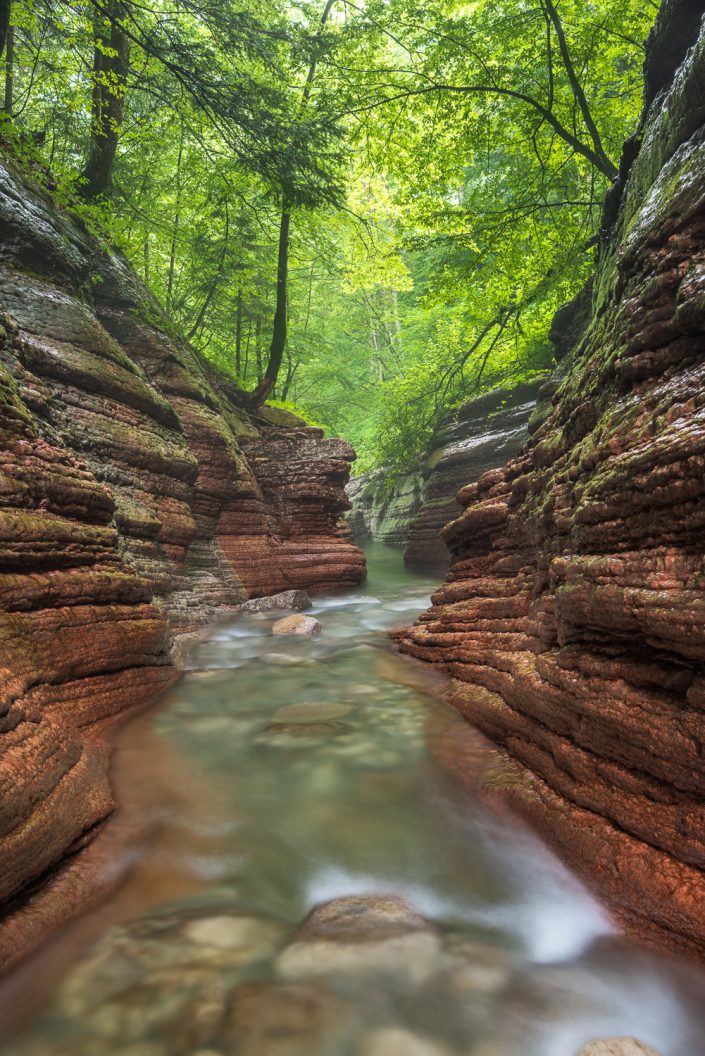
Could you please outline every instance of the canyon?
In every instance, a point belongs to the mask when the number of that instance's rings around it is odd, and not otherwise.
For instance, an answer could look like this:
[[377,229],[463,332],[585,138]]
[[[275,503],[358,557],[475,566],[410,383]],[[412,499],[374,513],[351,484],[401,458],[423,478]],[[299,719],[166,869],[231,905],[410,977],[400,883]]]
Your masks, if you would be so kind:
[[[247,414],[241,393],[180,338],[134,273],[44,192],[5,163],[0,166],[0,424],[2,440],[0,475],[0,622],[3,648],[0,700],[0,901],[7,910],[27,904],[38,915],[32,884],[49,878],[93,837],[115,806],[107,775],[106,732],[115,719],[149,700],[176,679],[174,637],[194,632],[247,598],[293,588],[313,593],[351,586],[365,577],[365,561],[341,518],[348,506],[344,491],[354,453],[350,446],[273,407]],[[68,914],[86,891],[57,900],[55,923]],[[14,958],[17,935],[5,926],[7,957]]]
[[463,757],[458,725],[432,748],[473,789],[503,802],[529,821],[639,938],[701,959],[705,954],[705,842],[703,716],[705,705],[705,574],[701,533],[705,522],[705,96],[703,0],[667,0],[647,48],[645,112],[606,204],[596,280],[553,324],[558,369],[552,376],[479,396],[461,407],[435,435],[423,466],[390,486],[382,473],[352,483],[353,517],[345,490],[355,455],[349,444],[275,407],[252,410],[234,383],[185,342],[125,261],[9,161],[0,164],[0,433],[0,624],[4,649],[0,672],[0,899],[5,911],[0,948],[5,967],[90,901],[92,878],[80,858],[116,807],[109,774],[111,732],[117,720],[143,706],[177,679],[181,646],[247,599],[293,589],[317,594],[354,587],[365,577],[365,559],[351,532],[405,546],[409,566],[451,565],[426,614],[394,637],[401,650],[450,677],[449,702],[495,747]]
[[389,478],[387,471],[382,469],[353,478],[346,489],[352,505],[348,520],[355,537],[361,540],[369,539],[404,548],[404,561],[410,567],[444,568],[449,562],[449,551],[440,534],[442,528],[461,511],[455,497],[460,488],[478,479],[487,469],[499,467],[519,452],[532,426],[539,422],[549,396],[556,387],[554,376],[513,386],[501,387],[467,401],[449,415],[431,439],[418,470]]
[[531,822],[640,937],[701,958],[705,953],[705,886],[703,733],[705,629],[702,529],[705,518],[705,400],[703,359],[705,248],[705,34],[700,26],[705,4],[676,0],[663,5],[647,48],[645,108],[640,128],[625,150],[619,180],[608,196],[590,321],[572,351],[551,412],[512,462],[488,472],[458,493],[461,511],[441,533],[452,555],[448,578],[434,596],[432,608],[398,638],[401,649],[451,675],[450,702],[498,746],[466,779],[506,802]]

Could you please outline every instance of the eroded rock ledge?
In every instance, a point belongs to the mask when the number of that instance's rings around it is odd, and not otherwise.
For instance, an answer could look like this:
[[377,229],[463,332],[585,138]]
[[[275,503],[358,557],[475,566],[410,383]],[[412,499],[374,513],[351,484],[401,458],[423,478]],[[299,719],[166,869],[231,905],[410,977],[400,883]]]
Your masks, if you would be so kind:
[[[492,784],[557,845],[567,860],[590,878],[636,931],[705,956],[705,547],[705,366],[702,359],[705,328],[705,39],[703,32],[678,69],[650,75],[639,149],[620,190],[609,202],[615,218],[597,275],[591,325],[554,400],[554,411],[514,461],[459,492],[463,512],[443,532],[453,556],[450,573],[428,613],[399,639],[403,649],[452,673],[451,702],[504,750],[502,774],[495,766]],[[683,60],[685,24],[698,25],[705,5],[675,0],[663,5],[650,53]]]
[[0,163],[0,632],[3,644],[0,675],[0,904],[7,904],[86,839],[113,808],[101,738],[106,723],[164,687],[175,677],[169,654],[172,631],[187,631],[247,597],[297,587],[313,592],[354,584],[364,576],[364,556],[351,542],[341,516],[348,507],[344,491],[354,453],[344,441],[324,439],[321,430],[276,425],[276,415],[247,416],[234,389],[172,332],[157,306],[129,268],[4,164]]

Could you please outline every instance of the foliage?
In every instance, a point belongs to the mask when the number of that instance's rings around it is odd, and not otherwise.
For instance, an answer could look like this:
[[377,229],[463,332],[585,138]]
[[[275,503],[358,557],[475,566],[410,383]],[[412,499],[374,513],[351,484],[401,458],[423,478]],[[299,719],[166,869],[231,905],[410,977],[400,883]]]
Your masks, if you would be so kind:
[[[580,289],[591,271],[604,194],[615,174],[623,141],[635,126],[640,106],[643,46],[656,6],[632,0],[424,0],[337,0],[323,31],[321,1],[160,0],[149,6],[126,0],[119,27],[130,36],[130,59],[109,200],[81,206],[82,213],[120,246],[173,318],[200,350],[247,389],[257,385],[265,370],[275,301],[278,232],[283,199],[294,208],[289,267],[288,340],[275,395],[357,445],[360,467],[409,467],[450,409],[493,384],[527,378],[553,362],[547,335],[553,312]],[[106,0],[57,4],[51,0],[15,0],[11,14],[15,32],[13,130],[4,132],[19,153],[37,151],[67,203],[79,185],[91,134],[96,18],[106,18]],[[317,66],[307,107],[300,102],[313,59]]]

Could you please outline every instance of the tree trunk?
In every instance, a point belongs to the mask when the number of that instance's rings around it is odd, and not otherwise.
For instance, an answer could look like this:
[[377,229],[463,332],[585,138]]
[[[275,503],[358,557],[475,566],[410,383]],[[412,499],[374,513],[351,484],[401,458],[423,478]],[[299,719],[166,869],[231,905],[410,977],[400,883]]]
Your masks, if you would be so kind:
[[289,351],[287,349],[287,372],[283,387],[282,386],[281,399],[285,403],[289,395],[290,389],[295,377],[296,372],[300,364],[300,360],[294,361]]
[[606,153],[595,121],[590,110],[588,101],[575,69],[570,52],[562,21],[553,0],[543,0],[547,18],[553,26],[557,36],[561,58],[565,70],[578,108],[582,116],[593,146],[594,152],[598,160],[601,171],[613,182],[618,178],[619,170]]
[[271,394],[275,386],[282,361],[287,337],[287,299],[288,277],[289,233],[291,215],[288,208],[284,207],[280,222],[277,276],[276,303],[271,342],[267,367],[263,378],[261,374],[261,354],[258,344],[258,375],[259,381],[257,387],[251,395],[250,402],[256,407],[264,403]]
[[392,288],[392,302],[395,338],[395,348],[398,359],[400,359],[403,352],[403,346],[401,325],[399,313],[397,289]]
[[235,361],[236,375],[239,379],[241,372],[241,359],[242,337],[242,291],[238,289],[236,304],[236,356]]
[[258,316],[255,323],[255,342],[256,364],[258,388],[261,387],[263,379],[262,376],[262,361],[261,338],[261,318]]
[[11,0],[0,0],[0,59],[4,52],[8,35],[11,13],[11,8],[12,4]]
[[384,381],[384,374],[380,352],[378,333],[374,321],[371,320],[371,339],[373,350],[370,367],[372,375],[379,381]]
[[247,335],[245,347],[244,365],[243,376],[243,380],[246,381],[248,373],[249,354],[251,338],[251,320],[248,320]]
[[173,222],[168,274],[166,304],[167,311],[171,311],[173,306],[173,290],[177,245],[180,225],[181,203],[181,172],[183,152],[183,125],[182,123],[175,177],[175,210]]
[[79,181],[79,192],[86,200],[92,200],[99,196],[109,194],[113,168],[123,116],[125,95],[129,65],[130,42],[118,23],[126,16],[125,4],[118,0],[110,0],[107,10],[107,16],[97,13],[95,17],[96,44],[94,53],[91,134],[87,160]]
[[6,32],[5,82],[4,95],[4,104],[3,108],[6,113],[11,116],[13,108],[14,80],[14,26],[8,25]]
[[[247,400],[250,405],[257,407],[264,403],[274,390],[282,361],[287,338],[287,299],[289,246],[291,215],[291,205],[285,198],[282,204],[282,211],[280,223],[277,274],[277,295],[268,365],[263,379]],[[302,95],[301,109],[306,107],[310,98],[317,67],[317,59],[315,54],[310,64]],[[327,0],[319,23],[318,38],[321,36],[336,0]]]

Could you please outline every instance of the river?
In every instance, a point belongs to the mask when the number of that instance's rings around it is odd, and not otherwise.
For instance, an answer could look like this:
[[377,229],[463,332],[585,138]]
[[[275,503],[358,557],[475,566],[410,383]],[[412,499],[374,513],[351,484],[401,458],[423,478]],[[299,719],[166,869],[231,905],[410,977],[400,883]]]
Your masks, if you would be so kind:
[[[574,1056],[592,1038],[635,1034],[663,1056],[690,1056],[705,1051],[705,980],[699,969],[640,948],[617,933],[597,903],[520,822],[479,800],[438,762],[451,744],[472,755],[474,733],[440,699],[441,683],[417,664],[397,655],[384,632],[411,621],[428,603],[433,581],[405,570],[399,552],[378,545],[368,548],[369,581],[355,593],[319,598],[311,611],[324,626],[316,639],[272,636],[270,615],[239,615],[218,626],[191,659],[192,670],[150,711],[128,724],[118,736],[112,774],[122,807],[112,827],[126,878],[109,904],[70,927],[16,974],[3,998],[21,1025],[1,1050],[14,1056],[524,1056]],[[299,930],[313,906],[339,899],[336,903]]]

